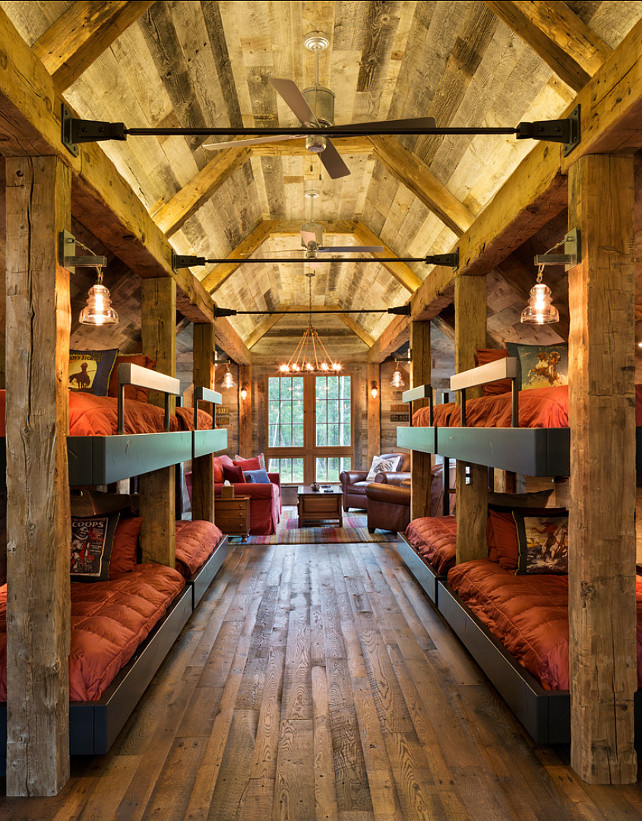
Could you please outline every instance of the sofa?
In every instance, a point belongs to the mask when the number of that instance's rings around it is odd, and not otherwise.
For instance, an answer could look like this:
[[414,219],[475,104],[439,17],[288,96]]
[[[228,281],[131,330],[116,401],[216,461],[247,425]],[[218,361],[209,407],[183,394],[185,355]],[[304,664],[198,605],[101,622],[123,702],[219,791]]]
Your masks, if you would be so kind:
[[[352,508],[366,508],[366,488],[369,483],[366,478],[369,471],[351,471],[342,471],[339,476],[342,487],[343,497],[343,508],[345,512]],[[395,474],[405,474],[399,479],[409,479],[410,459],[409,454],[393,453],[381,454],[381,458],[391,458],[397,456],[403,456],[399,471]]]
[[[244,482],[233,482],[234,496],[246,496],[250,498],[250,520],[249,535],[269,535],[274,534],[280,518],[282,506],[281,500],[280,473],[268,473],[269,484]],[[220,498],[224,483],[221,473],[217,468],[221,468],[221,459],[232,461],[227,457],[214,457],[215,473],[215,479],[222,479],[214,483],[215,498]],[[191,488],[191,472],[186,472],[185,479],[190,501],[192,497]]]

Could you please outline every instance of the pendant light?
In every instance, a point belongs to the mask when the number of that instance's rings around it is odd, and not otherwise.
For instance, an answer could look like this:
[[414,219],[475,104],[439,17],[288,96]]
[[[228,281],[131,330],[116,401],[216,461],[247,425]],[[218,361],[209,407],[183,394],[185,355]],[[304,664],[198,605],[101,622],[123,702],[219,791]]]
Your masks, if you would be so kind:
[[304,332],[288,362],[280,365],[279,370],[282,374],[304,372],[328,374],[337,373],[342,370],[342,366],[338,361],[333,361],[315,329],[312,325],[311,294],[311,282],[314,272],[305,272],[309,280],[309,325]]
[[395,370],[392,377],[390,381],[390,386],[397,389],[405,387],[405,382],[403,378],[402,374],[400,370],[399,364],[396,360],[395,365]]
[[229,368],[229,362],[226,362],[226,371],[222,379],[221,386],[224,389],[229,389],[234,388],[236,384],[234,380],[233,376]]
[[118,314],[112,306],[111,301],[110,293],[106,286],[103,285],[103,273],[101,268],[97,268],[97,282],[88,292],[87,304],[82,310],[79,317],[79,322],[82,324],[96,326],[119,324]]
[[539,265],[538,270],[537,278],[535,286],[531,289],[528,304],[521,314],[521,322],[524,323],[540,325],[555,323],[559,322],[559,312],[552,304],[552,295],[549,287],[542,281],[544,265]]

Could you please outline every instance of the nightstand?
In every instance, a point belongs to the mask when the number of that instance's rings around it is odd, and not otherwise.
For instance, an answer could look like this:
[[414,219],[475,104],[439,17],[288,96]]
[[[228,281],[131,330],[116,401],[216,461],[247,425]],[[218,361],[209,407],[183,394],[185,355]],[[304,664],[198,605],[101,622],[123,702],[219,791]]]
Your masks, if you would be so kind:
[[215,500],[215,523],[225,535],[239,535],[244,538],[248,537],[250,524],[250,497],[242,496],[234,496],[236,497],[223,499],[218,496]]

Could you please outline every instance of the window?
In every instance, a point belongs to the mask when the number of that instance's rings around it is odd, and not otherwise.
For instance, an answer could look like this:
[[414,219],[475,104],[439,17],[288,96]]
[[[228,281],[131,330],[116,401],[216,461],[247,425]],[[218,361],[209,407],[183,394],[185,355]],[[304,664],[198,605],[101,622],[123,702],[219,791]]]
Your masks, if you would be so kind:
[[278,376],[268,378],[268,444],[266,453],[270,470],[280,471],[282,483],[338,482],[340,471],[350,469],[352,462],[352,377],[348,375],[315,376],[311,373],[298,376]]

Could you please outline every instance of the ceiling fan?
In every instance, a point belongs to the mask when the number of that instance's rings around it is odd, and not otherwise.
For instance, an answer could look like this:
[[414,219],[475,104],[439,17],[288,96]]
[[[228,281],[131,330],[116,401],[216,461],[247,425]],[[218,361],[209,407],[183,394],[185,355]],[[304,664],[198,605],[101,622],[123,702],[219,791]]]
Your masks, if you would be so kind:
[[[319,53],[329,45],[329,37],[321,32],[313,32],[305,36],[304,46],[315,54],[315,84],[301,92],[292,80],[281,78],[270,78],[270,82],[300,121],[302,128],[333,126],[337,130],[354,128],[352,125],[334,126],[334,108],[335,94],[329,89],[319,85]],[[316,153],[332,179],[349,175],[350,171],[344,162],[330,139],[321,135],[306,135],[303,129],[301,135],[281,135],[261,137],[250,139],[203,144],[203,148],[214,150],[238,146],[298,139],[306,136],[306,149],[312,153]],[[400,129],[411,127],[435,128],[434,118],[427,117],[385,121],[385,126]],[[379,122],[359,123],[360,128],[372,128],[374,132],[383,124]]]
[[366,252],[375,253],[384,251],[383,246],[323,246],[323,226],[314,220],[314,209],[315,201],[320,195],[315,188],[309,187],[303,196],[311,201],[310,212],[310,221],[303,224],[301,230],[301,245],[306,249],[305,260],[316,259],[318,253],[357,253]]

